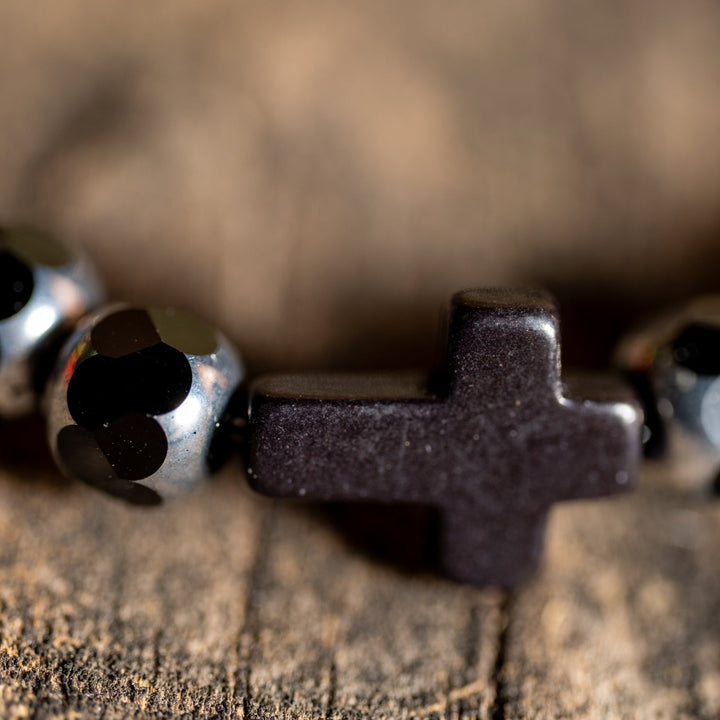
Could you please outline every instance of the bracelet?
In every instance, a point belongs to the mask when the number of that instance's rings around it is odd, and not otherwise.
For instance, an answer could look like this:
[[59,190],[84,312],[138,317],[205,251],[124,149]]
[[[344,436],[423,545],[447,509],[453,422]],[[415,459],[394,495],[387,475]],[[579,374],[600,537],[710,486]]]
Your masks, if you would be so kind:
[[243,453],[250,485],[266,495],[318,501],[409,503],[433,508],[437,517],[433,543],[439,568],[457,580],[510,587],[528,579],[538,566],[547,514],[555,501],[611,495],[631,488],[643,450],[650,456],[665,455],[677,436],[703,464],[687,482],[704,490],[712,486],[720,445],[720,301],[699,300],[655,322],[621,342],[616,358],[626,377],[561,375],[558,309],[550,294],[537,290],[492,289],[464,291],[453,296],[448,326],[445,365],[428,375],[416,373],[265,375],[244,386],[245,372],[239,355],[223,335],[185,312],[105,304],[101,285],[87,261],[36,229],[0,229],[0,417],[12,418],[41,406],[46,417],[48,442],[60,470],[68,475],[132,503],[152,505],[189,491],[207,479],[235,447]]

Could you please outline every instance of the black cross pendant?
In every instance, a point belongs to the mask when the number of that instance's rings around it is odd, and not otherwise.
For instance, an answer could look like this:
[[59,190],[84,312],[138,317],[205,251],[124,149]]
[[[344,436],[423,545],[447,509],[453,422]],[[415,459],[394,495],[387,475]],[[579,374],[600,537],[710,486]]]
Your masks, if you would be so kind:
[[540,291],[475,290],[458,293],[452,301],[446,365],[433,379],[415,374],[339,375],[334,374],[270,375],[258,379],[251,388],[248,472],[252,487],[268,495],[326,501],[363,501],[423,504],[439,510],[438,558],[445,572],[458,579],[478,584],[512,586],[527,579],[538,565],[547,513],[554,501],[610,495],[628,488],[640,458],[642,412],[628,389],[610,378],[561,381],[558,313],[553,299]]

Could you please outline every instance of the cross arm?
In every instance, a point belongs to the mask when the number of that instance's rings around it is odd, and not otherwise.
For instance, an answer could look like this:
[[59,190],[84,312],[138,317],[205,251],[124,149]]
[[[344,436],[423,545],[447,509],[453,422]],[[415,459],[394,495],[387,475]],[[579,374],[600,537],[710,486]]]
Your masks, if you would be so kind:
[[412,502],[421,488],[412,481],[414,462],[427,461],[425,433],[431,433],[435,424],[431,416],[439,401],[427,390],[427,377],[421,373],[391,373],[357,374],[328,373],[272,375],[259,378],[252,386],[248,470],[250,484],[258,491],[274,496],[297,497],[324,501],[359,500]]

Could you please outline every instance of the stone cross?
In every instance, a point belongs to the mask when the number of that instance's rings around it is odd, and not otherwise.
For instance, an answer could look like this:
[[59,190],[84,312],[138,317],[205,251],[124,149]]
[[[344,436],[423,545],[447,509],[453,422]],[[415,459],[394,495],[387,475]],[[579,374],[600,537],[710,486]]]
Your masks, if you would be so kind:
[[561,381],[558,313],[553,299],[543,292],[516,290],[473,290],[457,294],[452,301],[446,364],[440,375],[394,374],[349,375],[335,374],[271,375],[259,378],[250,389],[249,479],[254,488],[269,495],[320,501],[362,501],[423,504],[439,510],[438,555],[442,569],[455,578],[472,583],[511,586],[527,579],[538,565],[548,511],[555,501],[609,495],[628,488],[640,457],[642,414],[630,391],[610,379],[580,379],[566,384]]

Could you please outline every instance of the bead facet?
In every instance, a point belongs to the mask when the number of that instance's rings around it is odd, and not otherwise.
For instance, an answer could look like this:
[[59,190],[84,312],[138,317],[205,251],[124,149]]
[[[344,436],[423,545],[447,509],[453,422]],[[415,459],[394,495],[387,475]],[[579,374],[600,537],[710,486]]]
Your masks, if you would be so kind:
[[102,309],[82,323],[63,349],[48,389],[47,402],[49,442],[60,467],[68,474],[119,497],[140,504],[154,504],[190,490],[206,479],[214,468],[214,452],[226,410],[244,374],[243,365],[227,339],[193,316],[174,310],[139,309],[117,305]]
[[720,296],[705,296],[688,303],[675,312],[663,316],[640,331],[624,340],[618,353],[620,362],[640,390],[645,406],[645,435],[646,455],[664,457],[670,463],[674,482],[688,489],[707,490],[716,482],[720,466]]
[[24,414],[32,410],[53,360],[53,350],[78,319],[102,303],[103,293],[100,284],[92,270],[84,259],[66,250],[43,232],[27,229],[0,229],[0,416],[10,417]]

